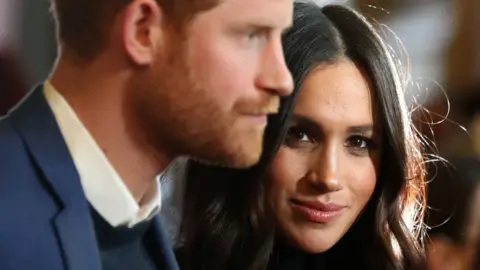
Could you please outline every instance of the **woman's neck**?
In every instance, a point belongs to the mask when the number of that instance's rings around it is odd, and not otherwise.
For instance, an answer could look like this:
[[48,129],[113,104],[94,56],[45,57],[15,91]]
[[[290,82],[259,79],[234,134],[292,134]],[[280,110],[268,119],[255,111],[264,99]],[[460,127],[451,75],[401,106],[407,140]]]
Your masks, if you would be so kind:
[[324,254],[312,254],[302,250],[287,243],[283,241],[279,241],[275,246],[270,261],[268,269],[271,270],[287,270],[300,269],[298,270],[307,269],[314,269],[318,270],[325,269]]

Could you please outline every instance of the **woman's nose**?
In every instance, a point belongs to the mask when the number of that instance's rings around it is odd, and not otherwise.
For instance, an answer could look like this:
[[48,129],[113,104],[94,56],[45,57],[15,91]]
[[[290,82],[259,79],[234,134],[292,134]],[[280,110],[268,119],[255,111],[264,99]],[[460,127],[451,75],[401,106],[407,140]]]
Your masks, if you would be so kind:
[[338,156],[337,151],[332,147],[325,147],[322,152],[313,164],[308,176],[310,183],[317,189],[330,192],[337,191],[341,189],[341,185],[338,172]]

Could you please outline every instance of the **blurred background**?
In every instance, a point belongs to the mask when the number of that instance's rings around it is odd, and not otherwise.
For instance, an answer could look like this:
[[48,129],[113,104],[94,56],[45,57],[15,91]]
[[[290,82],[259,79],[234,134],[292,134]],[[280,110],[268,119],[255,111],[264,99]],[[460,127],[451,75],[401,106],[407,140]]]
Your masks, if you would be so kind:
[[[336,3],[349,5],[364,13],[369,18],[378,22],[392,50],[396,52],[397,59],[407,71],[409,83],[405,94],[418,130],[423,134],[427,152],[432,160],[428,166],[430,174],[428,190],[430,210],[426,222],[433,228],[428,232],[437,257],[435,263],[442,265],[441,269],[447,269],[447,258],[460,258],[464,261],[480,260],[480,213],[480,105],[480,16],[480,0],[317,0],[320,5]],[[49,0],[0,0],[0,115],[4,114],[36,84],[41,83],[48,75],[56,59],[55,31]],[[444,256],[444,252],[458,255]],[[471,257],[464,255],[467,249]],[[450,269],[467,269],[458,267]]]

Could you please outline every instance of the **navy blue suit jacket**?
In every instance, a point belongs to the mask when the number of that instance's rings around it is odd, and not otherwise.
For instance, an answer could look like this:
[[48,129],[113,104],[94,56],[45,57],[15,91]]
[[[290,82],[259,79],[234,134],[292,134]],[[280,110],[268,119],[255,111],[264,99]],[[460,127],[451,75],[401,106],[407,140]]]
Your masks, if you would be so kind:
[[[100,257],[88,203],[83,191],[77,171],[52,112],[44,96],[41,86],[39,86],[4,118],[0,120],[0,270],[101,270]],[[168,238],[164,232],[158,217],[148,234],[148,239],[157,249],[153,259],[157,261],[161,269],[176,270],[178,267]]]

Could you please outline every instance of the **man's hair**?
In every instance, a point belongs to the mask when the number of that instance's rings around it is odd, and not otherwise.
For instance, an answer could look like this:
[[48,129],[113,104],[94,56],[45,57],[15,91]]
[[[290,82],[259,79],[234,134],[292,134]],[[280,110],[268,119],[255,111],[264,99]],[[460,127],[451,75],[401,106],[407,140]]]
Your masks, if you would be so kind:
[[[52,0],[52,9],[57,25],[57,36],[59,43],[65,46],[79,57],[84,58],[92,58],[98,55],[106,46],[107,33],[111,30],[112,24],[118,14],[123,8],[134,0]],[[220,0],[156,0],[169,21],[176,30],[180,30],[198,14],[208,10],[216,6]]]

